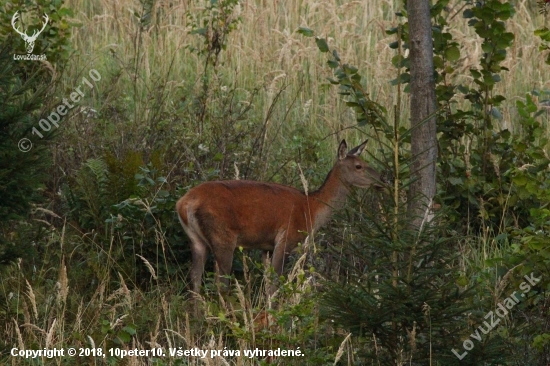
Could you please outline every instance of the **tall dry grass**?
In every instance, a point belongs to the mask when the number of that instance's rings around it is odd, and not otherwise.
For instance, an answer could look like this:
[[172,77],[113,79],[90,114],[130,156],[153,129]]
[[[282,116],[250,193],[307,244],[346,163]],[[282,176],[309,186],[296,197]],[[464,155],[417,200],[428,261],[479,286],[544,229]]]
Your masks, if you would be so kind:
[[[302,349],[303,354],[310,356],[301,334],[304,321],[292,315],[296,308],[301,317],[312,317],[305,323],[312,328],[317,321],[316,314],[302,314],[301,306],[307,301],[312,306],[310,295],[313,289],[314,279],[305,268],[310,246],[306,240],[301,254],[277,294],[277,302],[273,303],[267,293],[269,278],[267,271],[259,288],[247,270],[251,258],[243,257],[245,277],[241,282],[234,280],[231,295],[223,297],[215,289],[192,298],[180,293],[172,287],[158,282],[147,292],[136,287],[108,261],[99,262],[97,270],[105,274],[99,282],[91,281],[83,292],[74,290],[79,287],[73,279],[78,278],[81,265],[75,258],[61,256],[58,263],[45,263],[31,272],[19,265],[14,265],[12,273],[0,279],[0,287],[12,289],[5,304],[22,309],[21,320],[14,318],[2,327],[2,336],[8,343],[2,342],[0,361],[6,365],[27,365],[29,360],[23,357],[11,357],[10,350],[64,350],[64,357],[48,357],[45,353],[33,358],[33,363],[47,365],[113,364],[136,365],[193,365],[256,365],[269,359],[273,361],[278,357],[244,357],[245,350]],[[71,241],[75,238],[58,237],[53,233],[44,256],[53,262],[57,245],[71,247],[80,245]],[[120,356],[120,351],[130,351],[135,349],[145,350],[162,349],[165,355],[161,357]],[[207,357],[186,357],[182,354],[175,356],[169,353],[195,349],[209,352]],[[153,282],[157,281],[155,267],[141,256]],[[222,353],[211,358],[211,350],[240,352],[241,358]],[[303,364],[305,359],[287,357],[280,361],[286,364]],[[67,357],[69,348],[76,348],[77,356]],[[329,357],[341,358],[344,350],[339,350]],[[316,330],[320,338],[323,332]]]
[[[298,27],[305,26],[315,30],[318,35],[328,37],[331,46],[338,50],[343,60],[358,67],[367,80],[367,89],[372,97],[390,110],[396,102],[395,89],[388,82],[397,75],[390,62],[395,53],[388,45],[395,40],[384,32],[400,20],[393,14],[403,5],[397,1],[339,1],[329,2],[296,0],[282,1],[244,1],[235,11],[242,21],[237,30],[231,34],[227,49],[221,55],[225,70],[224,81],[250,91],[259,84],[265,88],[257,107],[266,116],[275,92],[285,83],[291,87],[282,97],[281,105],[291,105],[293,92],[298,92],[298,102],[293,108],[290,121],[303,123],[325,135],[355,123],[334,87],[329,87],[326,78],[330,75],[325,56],[319,52],[313,41],[298,34]],[[202,59],[187,50],[187,46],[197,46],[201,38],[189,34],[191,27],[186,13],[199,14],[205,3],[200,1],[176,3],[169,1],[155,1],[149,26],[140,30],[139,19],[135,14],[143,14],[141,2],[124,0],[115,2],[71,0],[66,4],[75,10],[75,21],[83,25],[73,33],[73,43],[80,53],[77,63],[80,69],[90,65],[108,65],[115,63],[125,68],[126,83],[137,77],[140,86],[148,86],[150,80],[167,74],[168,68],[172,68],[172,79],[166,81],[169,88],[196,83],[202,67]],[[527,0],[516,2],[517,15],[509,22],[510,29],[516,36],[516,41],[505,64],[511,71],[503,73],[503,80],[494,91],[510,98],[504,111],[504,127],[513,127],[513,101],[533,89],[549,89],[549,69],[543,65],[544,56],[538,49],[539,41],[532,32],[545,22],[545,17],[536,13],[536,6]],[[472,80],[468,72],[469,68],[476,66],[481,55],[481,42],[461,15],[463,1],[452,1],[448,8],[452,34],[462,47],[456,78],[467,82]],[[279,111],[272,119],[278,118],[283,111]],[[137,112],[144,106],[134,105]],[[406,112],[407,98],[402,104]],[[128,88],[121,95],[130,94]]]

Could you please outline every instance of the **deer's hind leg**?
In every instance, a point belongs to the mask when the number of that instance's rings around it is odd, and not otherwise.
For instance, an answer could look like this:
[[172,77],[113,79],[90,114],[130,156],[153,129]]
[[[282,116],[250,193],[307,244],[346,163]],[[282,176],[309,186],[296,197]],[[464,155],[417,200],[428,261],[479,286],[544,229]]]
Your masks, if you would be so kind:
[[200,293],[202,279],[202,275],[207,258],[210,250],[206,239],[197,226],[192,224],[192,220],[189,225],[185,225],[182,220],[182,225],[191,242],[190,246],[192,257],[192,266],[190,274],[190,278],[193,291],[196,293]]
[[202,232],[214,256],[216,267],[216,271],[218,276],[218,280],[222,285],[220,289],[224,293],[229,290],[229,279],[227,278],[231,273],[234,251],[237,245],[238,237],[238,233],[223,225],[212,215],[207,212],[198,212],[200,218],[198,221]]
[[196,240],[192,240],[191,250],[192,252],[192,267],[190,276],[193,286],[193,291],[199,294],[202,280],[202,274],[204,270],[205,263],[209,253],[209,249],[207,245],[200,239]]
[[192,265],[190,273],[190,277],[192,289],[195,293],[199,294],[201,289],[202,275],[207,258],[211,248],[210,244],[204,233],[204,229],[200,223],[200,207],[191,199],[189,199],[185,196],[177,202],[176,207],[177,215],[180,222],[190,241],[190,248],[192,256]]
[[237,235],[227,235],[225,236],[219,236],[216,238],[212,238],[212,249],[216,264],[216,269],[218,277],[218,280],[222,285],[220,289],[223,293],[229,291],[229,279],[228,277],[231,273],[234,251],[236,247],[237,239]]

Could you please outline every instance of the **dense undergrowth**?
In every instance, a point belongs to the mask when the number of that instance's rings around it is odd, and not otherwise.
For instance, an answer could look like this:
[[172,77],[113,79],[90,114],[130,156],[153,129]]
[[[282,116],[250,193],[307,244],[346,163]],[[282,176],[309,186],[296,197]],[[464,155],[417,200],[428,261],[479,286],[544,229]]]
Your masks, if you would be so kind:
[[[41,1],[2,3],[0,103],[0,298],[1,364],[254,365],[258,364],[425,365],[544,365],[550,362],[549,285],[550,202],[547,106],[549,70],[534,31],[544,19],[529,2],[506,3],[493,0],[482,3],[440,0],[433,7],[438,104],[439,150],[437,212],[419,231],[411,229],[404,199],[409,182],[410,145],[407,118],[407,19],[401,3],[376,1],[326,4],[309,1],[270,2],[206,1],[175,3],[159,1]],[[328,227],[307,240],[292,257],[275,301],[268,298],[265,284],[274,280],[254,252],[236,254],[231,294],[219,296],[209,260],[203,295],[194,301],[188,293],[187,273],[190,262],[189,243],[176,217],[174,204],[190,187],[207,180],[239,178],[271,181],[311,190],[321,184],[335,157],[336,145],[343,136],[350,140],[371,138],[365,159],[389,178],[387,192],[357,191]],[[50,23],[34,52],[47,54],[49,63],[13,62],[11,53],[25,49],[22,39],[12,36],[11,18],[16,9],[26,15],[49,13]],[[80,86],[84,96],[59,123],[41,138],[31,131]],[[9,355],[15,349],[94,348],[82,357],[38,358],[31,361]],[[525,294],[492,327],[491,315],[515,292]],[[122,357],[113,350],[163,349],[167,356]],[[300,357],[243,356],[254,350],[300,350]],[[169,353],[193,349],[221,351],[219,357],[171,357]],[[30,154],[17,150],[17,142],[24,136],[34,143]],[[532,284],[524,276],[541,279]],[[545,41],[543,27],[536,33]]]

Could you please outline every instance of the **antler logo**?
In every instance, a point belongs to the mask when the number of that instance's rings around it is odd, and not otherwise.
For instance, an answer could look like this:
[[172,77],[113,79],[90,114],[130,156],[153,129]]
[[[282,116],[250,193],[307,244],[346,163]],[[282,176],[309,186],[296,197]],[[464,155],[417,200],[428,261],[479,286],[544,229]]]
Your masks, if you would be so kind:
[[32,53],[37,38],[42,32],[45,28],[48,23],[49,17],[44,13],[44,23],[42,29],[39,31],[34,30],[32,36],[28,36],[25,32],[20,31],[15,24],[20,15],[16,12],[13,16],[11,22],[12,26],[17,33],[20,34],[24,41],[25,41],[27,53]]

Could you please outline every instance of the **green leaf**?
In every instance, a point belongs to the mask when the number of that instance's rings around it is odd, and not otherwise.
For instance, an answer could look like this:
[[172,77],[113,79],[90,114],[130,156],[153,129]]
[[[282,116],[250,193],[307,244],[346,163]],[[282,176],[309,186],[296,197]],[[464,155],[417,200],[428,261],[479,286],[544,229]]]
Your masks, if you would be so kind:
[[460,276],[456,281],[457,285],[464,287],[468,285],[469,282],[467,277],[463,276]]
[[399,78],[394,79],[390,81],[391,85],[396,85],[399,83],[403,84],[411,82],[410,81],[410,74],[408,73],[404,73],[399,75]]
[[459,59],[460,57],[460,52],[457,46],[451,46],[445,50],[445,56],[448,61],[455,61]]
[[344,71],[348,74],[355,74],[359,71],[358,70],[355,66],[345,64],[344,66],[343,64]]
[[434,64],[434,66],[436,69],[440,69],[444,67],[444,63],[442,58],[439,56],[434,56],[433,60]]
[[533,34],[539,37],[544,41],[550,42],[550,31],[547,27],[543,27],[543,28],[536,29]]
[[516,107],[518,110],[518,111],[522,117],[528,117],[528,113],[526,113],[525,109],[526,107],[525,102],[524,104],[521,100],[517,100],[516,103]]
[[314,35],[314,31],[306,27],[299,27],[297,31],[300,35],[301,34],[306,37],[313,37]]
[[495,104],[499,104],[503,101],[507,99],[504,96],[500,95],[495,95],[492,99],[492,103]]
[[339,63],[337,61],[333,60],[328,60],[327,63],[330,68],[334,69],[338,67],[339,65]]
[[66,8],[62,8],[58,10],[58,14],[62,17],[67,16],[73,16],[73,11],[70,9]]
[[527,112],[532,113],[536,112],[537,110],[537,106],[533,101],[533,100],[530,95],[527,95],[527,109],[526,107]]
[[448,181],[451,185],[456,186],[462,186],[463,184],[463,179],[458,177],[451,177],[447,179],[449,180]]
[[389,35],[397,34],[398,32],[398,27],[393,27],[391,28],[386,30],[386,34]]
[[397,67],[403,67],[403,63],[404,57],[403,55],[396,55],[394,56],[393,56],[391,61],[394,66]]
[[472,18],[474,17],[474,13],[473,13],[472,9],[466,9],[463,13],[463,18]]
[[498,120],[502,120],[503,118],[503,116],[497,107],[493,107],[491,110],[491,114],[494,118]]
[[457,88],[462,94],[467,94],[471,91],[470,90],[468,87],[461,84],[459,84]]
[[315,41],[320,51],[324,53],[329,51],[329,48],[326,39],[318,37],[316,37]]
[[124,331],[119,331],[117,335],[121,342],[123,343],[127,343],[131,341],[131,335]]
[[527,148],[527,147],[523,142],[519,142],[515,144],[514,145],[514,150],[516,150],[516,152],[524,152]]
[[491,74],[489,73],[484,73],[483,78],[484,83],[488,86],[492,86],[495,83]]
[[482,47],[483,52],[487,53],[491,53],[493,50],[493,46],[490,42],[486,41],[487,42],[483,42]]
[[135,335],[136,334],[135,325],[129,325],[122,328],[125,332],[126,332],[131,335]]
[[508,140],[510,138],[511,134],[511,132],[507,129],[505,129],[501,131],[500,134],[504,140]]
[[192,30],[190,33],[190,34],[194,34],[205,35],[207,31],[207,29],[205,26],[204,28],[200,28]]
[[357,121],[359,126],[363,126],[367,125],[368,122],[366,118],[357,118]]

